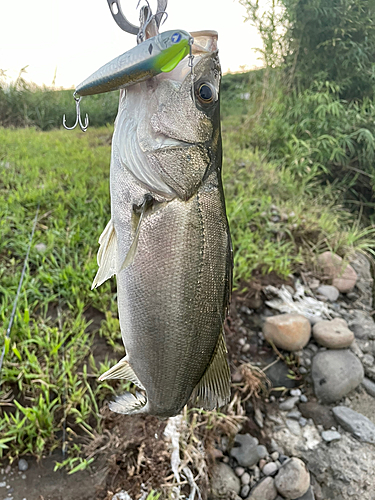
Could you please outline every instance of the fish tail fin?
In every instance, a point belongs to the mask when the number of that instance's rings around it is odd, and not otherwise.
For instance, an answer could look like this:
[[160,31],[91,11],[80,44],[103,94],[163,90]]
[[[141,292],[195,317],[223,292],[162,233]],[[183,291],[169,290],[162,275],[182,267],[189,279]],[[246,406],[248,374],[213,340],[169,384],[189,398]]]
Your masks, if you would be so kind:
[[144,387],[130,365],[126,357],[124,357],[116,364],[104,373],[99,377],[99,381],[103,381],[109,379],[124,379],[130,381],[138,387],[144,390]]
[[221,407],[230,401],[230,371],[227,356],[227,351],[225,343],[224,334],[222,333],[219,337],[212,360],[204,374],[194,390],[191,398],[193,403],[207,410],[211,410],[217,407]]
[[97,261],[99,268],[92,284],[91,289],[96,288],[116,273],[117,259],[117,237],[113,223],[111,218],[99,239],[99,243],[100,245],[97,256]]
[[141,394],[137,392],[135,396],[129,392],[127,392],[122,395],[117,397],[115,401],[111,402],[109,405],[110,410],[117,413],[123,414],[144,413],[144,408],[147,402],[147,398]]

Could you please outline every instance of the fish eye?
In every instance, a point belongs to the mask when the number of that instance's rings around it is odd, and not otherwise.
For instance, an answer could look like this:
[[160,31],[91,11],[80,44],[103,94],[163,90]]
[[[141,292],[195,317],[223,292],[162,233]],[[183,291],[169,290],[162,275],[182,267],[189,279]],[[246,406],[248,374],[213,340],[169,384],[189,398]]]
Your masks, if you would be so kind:
[[213,102],[215,93],[213,88],[211,84],[205,83],[201,83],[203,84],[200,84],[197,90],[197,96],[199,100],[203,103],[207,104]]

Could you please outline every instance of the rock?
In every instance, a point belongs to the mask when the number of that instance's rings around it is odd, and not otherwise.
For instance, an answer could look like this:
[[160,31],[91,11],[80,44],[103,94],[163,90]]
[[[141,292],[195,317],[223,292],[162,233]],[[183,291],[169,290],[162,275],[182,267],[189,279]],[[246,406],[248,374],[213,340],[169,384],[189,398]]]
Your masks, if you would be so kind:
[[307,419],[303,417],[301,417],[298,422],[300,423],[298,424],[302,427],[305,427],[307,424]]
[[[278,361],[267,369],[266,374],[272,385],[272,387],[282,387],[291,388],[295,387],[296,381],[290,378],[289,368],[282,360],[278,360]],[[274,358],[269,359],[271,360],[267,360],[267,364],[271,364]]]
[[306,493],[302,496],[297,499],[298,500],[315,500],[314,491],[313,493],[313,488],[310,486]]
[[250,474],[246,472],[241,476],[241,483],[242,485],[246,485],[250,484],[251,478]]
[[373,280],[371,272],[371,265],[369,259],[363,254],[357,252],[354,258],[350,263],[356,272],[358,276],[356,286],[360,293],[360,303],[371,310],[373,302]]
[[278,347],[290,351],[295,351],[301,349],[307,345],[311,335],[311,326],[309,320],[300,314],[282,314],[267,318],[263,326],[263,333],[266,340],[271,341]]
[[370,354],[365,354],[362,359],[363,366],[364,365],[368,367],[373,367],[375,359],[373,358],[375,357]]
[[275,462],[269,462],[271,463],[267,463],[263,468],[262,471],[266,476],[270,476],[275,474],[278,470],[278,468]]
[[212,470],[211,485],[211,490],[213,498],[227,498],[232,491],[238,495],[240,492],[241,486],[240,479],[236,475],[232,468],[228,465],[222,462],[220,462],[215,464]]
[[295,396],[293,397],[291,397],[280,403],[279,406],[280,410],[285,411],[289,411],[293,409],[295,405],[299,400],[299,397]]
[[299,399],[301,403],[307,403],[308,399],[306,396],[307,395],[302,394]]
[[334,349],[339,349],[349,347],[354,339],[354,333],[348,328],[345,320],[338,318],[336,318],[330,321],[326,320],[317,322],[313,327],[313,335],[318,344],[322,346]]
[[363,387],[364,387],[368,394],[372,396],[373,397],[375,397],[375,383],[365,377],[362,382]]
[[328,251],[321,254],[318,258],[318,263],[322,269],[326,277],[327,277],[332,281],[332,285],[336,287],[340,292],[345,293],[352,291],[357,281],[357,274],[351,265],[344,262],[342,258],[332,252]]
[[301,433],[301,429],[299,424],[298,421],[291,419],[286,418],[286,425],[290,432],[296,436],[299,436]]
[[25,459],[21,458],[18,463],[18,469],[23,472],[27,471],[29,467],[28,463]]
[[260,459],[262,459],[268,456],[268,452],[267,448],[263,445],[258,445],[257,448],[257,452]]
[[354,435],[358,440],[365,442],[375,444],[375,426],[373,422],[363,415],[347,407],[343,406],[335,406],[332,410],[335,417],[339,424],[346,430]]
[[124,490],[121,490],[121,491],[115,494],[112,498],[112,500],[132,500],[132,499],[128,493]]
[[366,311],[354,310],[350,316],[349,325],[355,335],[355,337],[361,340],[364,339],[371,340],[375,339],[375,324],[373,319],[371,315]]
[[274,479],[271,477],[267,477],[256,485],[251,492],[247,500],[275,500],[277,496],[277,491],[275,487]]
[[296,409],[294,409],[287,413],[287,418],[292,419],[299,421],[299,420],[301,417],[302,416],[300,411]]
[[325,403],[332,403],[338,401],[361,383],[364,377],[364,370],[362,365],[358,358],[349,350],[332,350],[320,352],[313,358],[312,367],[312,377],[315,393],[319,400]]
[[327,298],[330,302],[334,302],[338,299],[339,295],[339,291],[335,286],[331,285],[322,285],[317,288],[316,293],[320,294]]
[[242,467],[239,466],[235,468],[235,472],[238,477],[240,477],[245,473],[245,469]]
[[241,489],[241,490],[240,494],[242,498],[246,498],[248,495],[250,491],[250,485],[248,484],[246,485],[244,485]]
[[298,388],[290,390],[290,395],[294,397],[300,397],[302,394],[300,389]]
[[[375,482],[375,446],[371,444],[361,442],[357,440],[350,434],[344,433],[339,441],[332,442],[329,446],[324,444],[315,448],[302,453],[302,457],[306,462],[311,473],[311,478],[314,491],[317,500],[374,500]],[[322,489],[312,480],[315,476]]]
[[250,467],[256,464],[259,460],[257,449],[258,441],[257,439],[248,434],[236,434],[234,442],[239,445],[232,448],[230,452],[231,456],[236,459],[240,466],[245,467]]
[[331,430],[326,430],[321,433],[321,435],[324,441],[329,442],[336,441],[340,439],[341,439],[341,435],[339,432]]
[[293,500],[297,499],[302,496],[308,491],[310,484],[310,475],[303,461],[295,457],[293,457],[282,465],[275,479],[275,485],[278,493],[287,498]]
[[264,424],[264,418],[262,413],[260,409],[257,406],[254,411],[254,419],[257,424],[260,428],[263,428]]

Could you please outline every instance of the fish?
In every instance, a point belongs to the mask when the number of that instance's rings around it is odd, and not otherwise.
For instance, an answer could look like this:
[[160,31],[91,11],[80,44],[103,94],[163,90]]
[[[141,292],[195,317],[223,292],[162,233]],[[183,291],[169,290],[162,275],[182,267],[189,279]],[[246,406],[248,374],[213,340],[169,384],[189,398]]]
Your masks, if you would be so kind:
[[91,287],[95,288],[116,274],[119,320],[126,356],[101,376],[99,380],[122,378],[132,382],[139,390],[127,392],[109,404],[111,411],[124,414],[152,414],[162,419],[177,415],[189,401],[195,406],[211,409],[225,405],[230,400],[230,375],[223,326],[230,298],[232,282],[232,247],[221,177],[222,153],[220,122],[220,89],[221,71],[217,47],[217,33],[210,31],[193,32],[193,68],[185,58],[169,74],[161,74],[121,91],[112,144],[110,172],[111,218],[99,239],[98,271]]
[[191,38],[190,34],[182,30],[172,30],[158,34],[148,39],[121,55],[112,60],[101,67],[77,86],[75,90],[75,96],[85,96],[98,94],[125,88],[139,82],[147,80],[156,75],[163,72],[168,72],[175,68],[179,62],[189,54],[190,48]]

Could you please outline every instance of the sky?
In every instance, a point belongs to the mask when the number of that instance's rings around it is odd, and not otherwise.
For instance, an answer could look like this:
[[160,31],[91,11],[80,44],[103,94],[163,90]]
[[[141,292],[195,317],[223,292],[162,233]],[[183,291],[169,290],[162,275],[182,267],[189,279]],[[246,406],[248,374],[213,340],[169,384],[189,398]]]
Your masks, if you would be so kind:
[[[28,66],[24,78],[35,83],[51,86],[56,72],[55,86],[67,88],[74,87],[107,62],[130,49],[136,45],[136,37],[121,30],[113,20],[106,0],[0,0],[0,70],[6,71],[6,76],[14,80],[23,67]],[[219,34],[219,52],[223,73],[230,71],[234,72],[261,66],[259,56],[253,49],[260,46],[260,39],[254,27],[244,20],[246,16],[246,9],[236,0],[169,0],[167,9],[168,18],[160,30],[182,29],[187,31],[216,30]],[[137,0],[121,0],[122,11],[133,24],[138,24]],[[149,0],[152,10],[156,10],[157,0]]]

